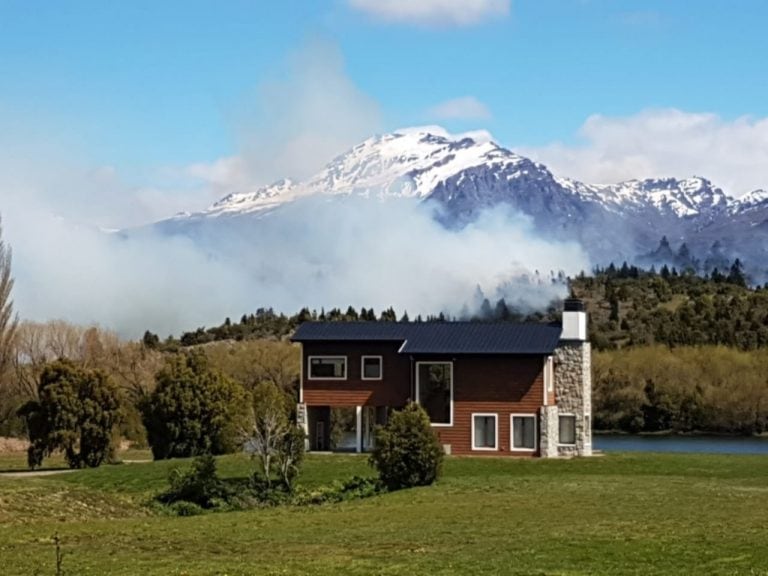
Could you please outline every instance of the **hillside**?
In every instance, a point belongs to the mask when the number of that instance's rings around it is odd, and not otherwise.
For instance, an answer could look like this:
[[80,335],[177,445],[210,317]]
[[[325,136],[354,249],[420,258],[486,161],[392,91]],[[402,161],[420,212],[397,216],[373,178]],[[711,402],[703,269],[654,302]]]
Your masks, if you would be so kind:
[[[726,274],[718,272],[705,277],[663,266],[658,272],[625,265],[596,269],[592,275],[581,275],[569,281],[571,292],[586,301],[590,319],[590,336],[595,349],[603,350],[659,344],[671,346],[696,345],[721,345],[747,350],[768,347],[768,291],[761,287],[748,287],[740,263],[732,263]],[[296,314],[288,315],[266,308],[242,316],[239,321],[225,320],[220,326],[199,328],[163,342],[155,335],[148,332],[144,340],[149,346],[170,349],[224,340],[286,339],[300,322],[311,320],[342,321],[430,321],[463,320],[551,322],[559,319],[560,303],[553,301],[546,310],[527,312],[514,309],[503,300],[492,302],[486,299],[478,310],[461,317],[446,316],[437,309],[433,316],[411,318],[406,313],[390,308],[377,313],[373,308],[316,310],[303,309]]]
[[593,276],[580,276],[571,283],[573,293],[586,301],[591,320],[590,333],[595,348],[599,350],[658,344],[673,346],[696,345],[721,345],[747,350],[768,347],[768,291],[761,287],[747,288],[741,266],[737,263],[732,265],[727,274],[717,273],[703,278],[691,273],[680,273],[665,266],[658,272],[650,272],[627,266],[602,268]]

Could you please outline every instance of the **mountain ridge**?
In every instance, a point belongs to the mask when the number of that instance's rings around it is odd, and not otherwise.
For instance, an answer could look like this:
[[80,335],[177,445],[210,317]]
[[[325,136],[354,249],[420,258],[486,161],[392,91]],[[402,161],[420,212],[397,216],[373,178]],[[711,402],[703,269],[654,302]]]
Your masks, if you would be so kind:
[[[700,176],[633,179],[613,184],[591,184],[554,174],[544,165],[498,145],[487,132],[478,132],[453,135],[437,126],[398,130],[391,133],[372,136],[331,160],[320,172],[302,182],[285,179],[253,190],[229,194],[204,211],[174,216],[172,228],[183,227],[186,222],[221,218],[262,217],[288,203],[314,195],[359,196],[370,198],[412,198],[439,202],[446,211],[441,220],[448,226],[460,227],[470,222],[483,210],[505,203],[532,218],[538,230],[557,239],[580,241],[597,262],[621,259],[633,260],[637,255],[649,252],[663,236],[688,244],[695,250],[705,253],[714,242],[719,242],[726,254],[762,262],[768,242],[768,192],[758,189],[736,199],[709,180]],[[760,230],[759,238],[745,241],[746,232]]]

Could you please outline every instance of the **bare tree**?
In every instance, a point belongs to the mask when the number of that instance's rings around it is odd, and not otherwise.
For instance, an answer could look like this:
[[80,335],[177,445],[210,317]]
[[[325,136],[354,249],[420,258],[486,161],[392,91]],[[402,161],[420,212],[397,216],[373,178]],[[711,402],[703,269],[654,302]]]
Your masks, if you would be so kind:
[[11,274],[12,254],[11,248],[6,244],[2,237],[2,225],[0,220],[0,424],[15,414],[15,407],[10,407],[6,401],[9,389],[9,374],[15,350],[15,342],[18,324],[18,317],[14,312],[11,296],[14,284],[14,280]]
[[246,388],[253,390],[259,383],[270,382],[285,392],[294,393],[298,382],[300,369],[300,357],[298,347],[285,342],[273,342],[260,340],[215,343],[205,347],[206,353],[213,365],[220,369],[226,374],[242,383]]

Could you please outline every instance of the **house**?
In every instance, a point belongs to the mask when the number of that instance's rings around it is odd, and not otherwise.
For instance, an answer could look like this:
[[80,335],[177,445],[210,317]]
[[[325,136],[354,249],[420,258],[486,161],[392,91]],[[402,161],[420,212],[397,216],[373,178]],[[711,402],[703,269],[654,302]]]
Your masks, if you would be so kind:
[[302,364],[298,411],[299,422],[307,430],[309,450],[329,450],[331,446],[331,408],[347,408],[353,423],[352,446],[358,453],[372,449],[374,425],[386,423],[389,413],[413,400],[423,405],[447,453],[458,455],[496,455],[553,457],[569,455],[591,456],[591,380],[590,345],[587,339],[587,315],[581,300],[567,299],[560,324],[452,322],[422,323],[372,322],[308,322],[300,325],[292,339],[302,346]]

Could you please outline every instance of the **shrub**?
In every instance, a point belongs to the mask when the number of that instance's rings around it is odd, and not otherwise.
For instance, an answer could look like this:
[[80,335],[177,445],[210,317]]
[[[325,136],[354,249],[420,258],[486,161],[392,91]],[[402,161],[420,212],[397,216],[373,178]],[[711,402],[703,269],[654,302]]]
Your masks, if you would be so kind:
[[318,505],[359,499],[373,496],[379,494],[382,490],[381,485],[377,479],[366,477],[355,476],[344,482],[334,482],[331,486],[326,486],[307,492],[299,492],[294,499],[294,504],[299,505]]
[[[225,485],[218,476],[215,458],[211,455],[203,455],[195,458],[190,470],[173,469],[169,476],[170,489],[160,496],[159,500],[166,504],[192,504],[203,509],[210,509],[216,507],[219,503],[226,502],[229,495]],[[179,512],[185,507],[176,506],[176,510],[179,515],[190,515],[192,514]]]
[[238,433],[243,424],[247,396],[240,385],[209,367],[206,357],[201,351],[187,354],[178,354],[168,359],[165,367],[156,375],[157,387],[142,404],[142,418],[147,430],[147,438],[155,459],[194,456],[207,453],[220,454],[235,451],[238,447]]
[[370,457],[370,463],[377,469],[382,484],[390,490],[429,485],[435,482],[440,475],[444,453],[437,437],[431,427],[428,415],[417,403],[409,403],[402,411],[394,412],[386,426],[377,428],[375,435],[375,447]]
[[168,505],[168,512],[176,516],[186,517],[199,515],[205,512],[203,508],[194,503],[186,501],[178,501]]

